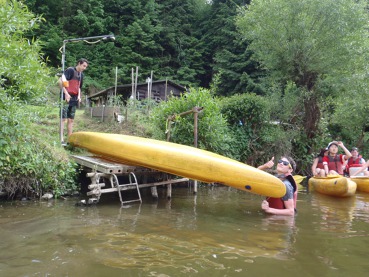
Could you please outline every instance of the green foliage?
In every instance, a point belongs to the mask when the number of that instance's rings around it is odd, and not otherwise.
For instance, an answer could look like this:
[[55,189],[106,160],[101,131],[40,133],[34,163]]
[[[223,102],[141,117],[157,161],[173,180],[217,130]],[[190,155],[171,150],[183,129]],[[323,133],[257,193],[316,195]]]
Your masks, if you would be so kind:
[[0,25],[2,32],[0,32],[0,87],[5,90],[7,95],[25,101],[42,97],[45,93],[45,89],[46,85],[52,83],[49,75],[49,71],[41,57],[40,52],[41,46],[38,40],[25,39],[23,34],[27,31],[37,27],[42,20],[40,17],[36,17],[28,11],[26,6],[16,1],[7,1],[1,0],[0,13]]
[[369,118],[366,116],[369,112],[369,91],[367,86],[364,86],[362,82],[352,85],[349,95],[348,93],[341,96],[335,104],[335,111],[331,118],[328,128],[330,133],[333,138],[342,140],[349,147],[355,146],[360,148],[362,153],[368,156],[369,150],[367,133],[369,125]]
[[[26,101],[44,101],[43,95],[49,83],[41,56],[49,58],[46,62],[55,68],[54,72],[60,71],[61,59],[60,48],[64,39],[115,33],[116,41],[91,44],[84,42],[68,43],[66,49],[66,66],[73,66],[79,58],[84,57],[90,61],[84,84],[87,90],[94,91],[112,86],[115,81],[115,68],[118,67],[118,84],[131,83],[131,68],[139,67],[138,81],[143,82],[153,70],[155,80],[167,78],[187,86],[211,87],[214,94],[226,96],[251,92],[264,96],[268,103],[267,107],[270,124],[262,123],[259,130],[247,125],[234,125],[222,135],[228,143],[212,145],[205,147],[241,159],[250,160],[252,156],[258,157],[292,150],[303,162],[307,161],[315,151],[330,140],[340,138],[349,144],[367,145],[367,124],[365,119],[366,109],[368,96],[367,83],[368,38],[367,31],[368,13],[364,6],[367,1],[324,0],[238,0],[226,1],[186,0],[182,1],[170,0],[113,0],[57,1],[27,0],[23,1],[34,13],[44,18],[32,15],[19,2],[2,0],[0,23],[4,24],[0,38],[0,55],[1,89],[6,88],[7,94]],[[165,137],[165,121],[168,115],[193,108],[194,103],[188,106],[180,105],[167,112],[160,121],[160,132],[154,128],[148,130],[149,123],[147,117],[152,114],[153,102],[131,104],[122,109],[122,113],[128,112],[127,122],[138,135],[147,136]],[[184,119],[178,118],[172,130],[185,141],[189,146],[193,144],[192,126],[178,128]],[[31,48],[37,52],[41,46],[43,50],[36,55],[28,54]],[[3,13],[10,6],[14,6],[14,11]],[[202,138],[201,144],[206,143],[207,138]],[[42,64],[40,71],[36,64]]]
[[[193,111],[194,107],[199,107],[203,108],[198,114],[198,147],[204,149],[231,157],[233,153],[231,146],[232,139],[229,133],[226,122],[220,111],[219,99],[213,97],[207,89],[200,88],[198,89],[191,89],[191,92],[182,95],[178,98],[172,97],[166,102],[162,102],[155,108],[151,111],[151,121],[154,128],[153,134],[155,138],[164,140],[169,130],[170,132],[170,141],[173,142],[193,146],[194,144],[194,113],[180,116],[181,113]],[[169,121],[168,116],[174,116],[174,121]]]
[[228,123],[231,127],[232,135],[235,139],[232,145],[236,151],[237,159],[252,165],[257,165],[263,163],[269,158],[277,154],[282,155],[290,152],[290,145],[286,139],[286,135],[278,124],[274,124],[270,119],[270,115],[271,107],[265,98],[252,94],[244,94],[240,95],[236,95],[222,99],[221,112],[226,118]]
[[[353,63],[358,61],[367,48],[367,37],[365,29],[368,17],[365,11],[362,1],[328,0],[305,0],[297,2],[292,0],[258,0],[253,2],[246,8],[242,8],[238,21],[238,25],[242,33],[246,38],[251,40],[250,48],[254,51],[256,58],[267,68],[280,77],[291,80],[301,85],[308,85],[311,81],[305,77],[316,78],[322,78],[322,74],[332,75],[346,73],[348,69],[352,69]],[[336,57],[340,57],[339,62]]]
[[[191,0],[181,1],[168,0],[164,1],[130,0],[109,0],[105,1],[89,0],[81,2],[69,1],[58,2],[52,1],[26,0],[25,2],[35,13],[43,15],[47,21],[40,29],[31,33],[45,42],[43,50],[50,59],[50,64],[55,67],[60,67],[61,61],[59,50],[64,39],[86,37],[114,33],[116,38],[115,42],[94,44],[90,45],[84,42],[74,43],[68,43],[66,49],[66,66],[72,66],[81,57],[87,58],[90,62],[85,83],[101,89],[112,84],[114,80],[114,74],[110,74],[112,68],[118,67],[120,72],[119,82],[125,84],[131,82],[131,68],[140,67],[139,82],[143,81],[150,75],[150,71],[154,71],[154,79],[162,79],[169,78],[174,81],[179,80],[183,85],[198,84],[198,74],[204,74],[204,63],[201,58],[203,54],[199,48],[199,40],[194,33],[196,26],[195,14],[200,18],[199,8],[203,10],[208,5]],[[90,83],[89,78],[96,81]]]
[[252,131],[256,131],[259,127],[259,125],[269,120],[269,108],[267,103],[265,99],[261,97],[254,94],[238,94],[231,97],[225,98],[222,99],[222,112],[227,118],[229,125],[235,125],[240,124],[244,126],[248,126]]
[[300,115],[306,138],[313,141],[319,133],[319,123],[322,117],[319,103],[325,102],[327,98],[352,93],[351,88],[355,82],[368,82],[360,78],[367,73],[367,66],[369,41],[367,31],[368,14],[365,1],[325,0],[303,0],[297,2],[293,0],[255,0],[249,5],[240,9],[237,24],[242,35],[250,42],[249,49],[254,52],[254,57],[270,75],[269,81],[279,82],[282,89],[288,82],[293,82],[299,89],[294,91],[299,94],[298,106],[284,106],[285,109],[291,109],[290,114],[299,109]]
[[66,157],[58,154],[42,136],[42,132],[31,133],[31,130],[39,130],[41,116],[38,112],[34,112],[24,103],[41,103],[45,101],[44,95],[51,80],[48,76],[49,71],[40,57],[40,47],[37,40],[29,41],[23,38],[24,33],[35,27],[41,19],[28,12],[27,8],[18,1],[0,1],[0,24],[2,31],[0,35],[0,77],[0,130],[1,134],[0,143],[0,189],[5,191],[12,195],[18,192],[28,192],[32,190],[39,194],[45,191],[53,191],[56,197],[70,189],[74,189],[75,165],[68,161]]
[[[207,59],[207,62],[212,65],[211,69],[212,77],[210,81],[214,82],[216,77],[218,82],[215,88],[216,94],[221,95],[231,95],[239,93],[245,93],[252,91],[259,94],[263,93],[261,89],[258,85],[259,73],[257,67],[257,63],[250,59],[252,52],[247,49],[248,42],[242,39],[236,27],[235,20],[237,13],[237,9],[238,5],[243,5],[250,1],[239,0],[234,1],[213,1],[210,9],[204,14],[201,25],[198,32],[202,33],[201,38],[202,46],[206,47],[203,52],[209,54],[202,59]],[[202,86],[208,86],[206,80],[202,80]]]
[[36,111],[31,110],[24,106],[20,109],[21,104],[3,94],[1,95],[3,107],[0,111],[0,128],[2,135],[0,142],[0,189],[7,192],[11,195],[20,192],[28,192],[33,190],[37,194],[41,194],[46,191],[51,191],[57,197],[71,190],[75,189],[75,175],[76,165],[68,159],[62,152],[58,153],[56,149],[52,147],[40,132],[31,133],[30,130],[40,130],[34,125],[39,125],[45,114],[39,112],[44,108],[38,107]]
[[157,104],[155,101],[147,99],[141,101],[133,99],[128,99],[126,106],[121,108],[121,112],[125,117],[125,130],[129,130],[129,134],[144,137],[151,137],[153,129],[150,122],[150,118],[151,110],[156,108]]

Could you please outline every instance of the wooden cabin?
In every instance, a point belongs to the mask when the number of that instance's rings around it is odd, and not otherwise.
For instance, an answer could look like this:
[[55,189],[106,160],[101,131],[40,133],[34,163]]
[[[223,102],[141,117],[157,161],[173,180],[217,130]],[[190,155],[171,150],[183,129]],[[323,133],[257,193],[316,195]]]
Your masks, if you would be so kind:
[[186,88],[173,82],[169,80],[159,80],[157,81],[153,81],[150,83],[138,83],[136,93],[132,92],[133,91],[132,84],[121,85],[110,87],[104,90],[92,94],[87,97],[88,102],[88,106],[92,106],[92,104],[95,106],[109,105],[109,99],[115,96],[122,96],[124,103],[131,97],[141,100],[145,99],[150,98],[156,101],[156,102],[165,101],[171,96],[179,97],[181,93],[187,92]]

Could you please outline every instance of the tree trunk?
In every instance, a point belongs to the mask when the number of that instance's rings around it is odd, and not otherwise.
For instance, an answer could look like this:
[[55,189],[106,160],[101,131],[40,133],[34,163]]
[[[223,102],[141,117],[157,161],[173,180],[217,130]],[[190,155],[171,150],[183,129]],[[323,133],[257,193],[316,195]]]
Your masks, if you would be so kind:
[[307,95],[309,96],[305,99],[304,104],[305,111],[303,120],[304,124],[304,128],[306,136],[309,139],[313,139],[316,137],[321,114],[317,99],[314,95],[313,93]]

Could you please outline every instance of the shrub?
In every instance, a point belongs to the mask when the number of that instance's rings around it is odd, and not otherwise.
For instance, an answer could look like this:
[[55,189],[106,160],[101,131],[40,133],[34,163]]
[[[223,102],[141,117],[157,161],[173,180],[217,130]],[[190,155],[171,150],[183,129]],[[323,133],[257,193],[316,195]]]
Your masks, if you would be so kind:
[[[232,139],[229,135],[229,130],[225,119],[221,113],[219,100],[211,95],[208,89],[199,88],[191,90],[191,92],[183,94],[179,97],[172,97],[166,102],[162,102],[151,111],[151,120],[153,137],[158,139],[165,140],[170,131],[170,141],[173,142],[193,146],[194,144],[194,113],[190,113],[182,116],[179,114],[193,110],[195,107],[202,108],[198,115],[198,147],[210,151],[231,157],[233,154],[230,147]],[[173,120],[168,120],[168,116],[174,116]]]
[[265,162],[273,156],[278,155],[284,155],[290,148],[289,141],[285,139],[286,135],[277,123],[270,120],[270,103],[263,97],[253,94],[238,94],[233,96],[222,99],[221,111],[229,123],[232,137],[234,138],[232,146],[235,152],[234,156],[239,160],[254,166]]
[[42,133],[32,132],[32,124],[37,122],[40,118],[37,113],[31,111],[25,106],[3,94],[1,95],[0,124],[0,129],[2,133],[0,140],[0,189],[6,192],[12,197],[18,193],[26,193],[33,191],[36,195],[40,195],[46,191],[54,192],[55,198],[75,188],[75,176],[76,164],[70,161],[64,152],[60,149],[54,147],[44,138]]

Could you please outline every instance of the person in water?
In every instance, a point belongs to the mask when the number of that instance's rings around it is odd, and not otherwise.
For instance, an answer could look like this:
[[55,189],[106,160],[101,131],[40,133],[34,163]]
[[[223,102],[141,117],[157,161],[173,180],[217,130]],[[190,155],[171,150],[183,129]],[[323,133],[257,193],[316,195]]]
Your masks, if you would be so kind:
[[[323,157],[323,164],[326,175],[344,175],[344,169],[346,161],[352,156],[350,152],[344,145],[341,141],[334,141],[329,143],[327,147],[328,151],[328,156]],[[346,155],[340,154],[338,154],[339,147],[340,147],[344,150],[345,154]]]
[[326,148],[322,148],[320,151],[320,152],[314,160],[311,168],[313,176],[324,177],[326,176],[323,164],[323,158],[328,155],[328,149]]
[[[297,190],[297,186],[292,175],[296,165],[292,158],[283,156],[278,162],[276,169],[277,173],[277,177],[282,180],[286,187],[286,194],[281,198],[275,198],[269,197],[265,200],[263,200],[261,207],[265,212],[269,214],[280,215],[289,215],[293,216],[295,214],[296,210]],[[272,159],[263,165],[259,166],[258,169],[265,170],[272,168],[274,165],[274,156]]]

